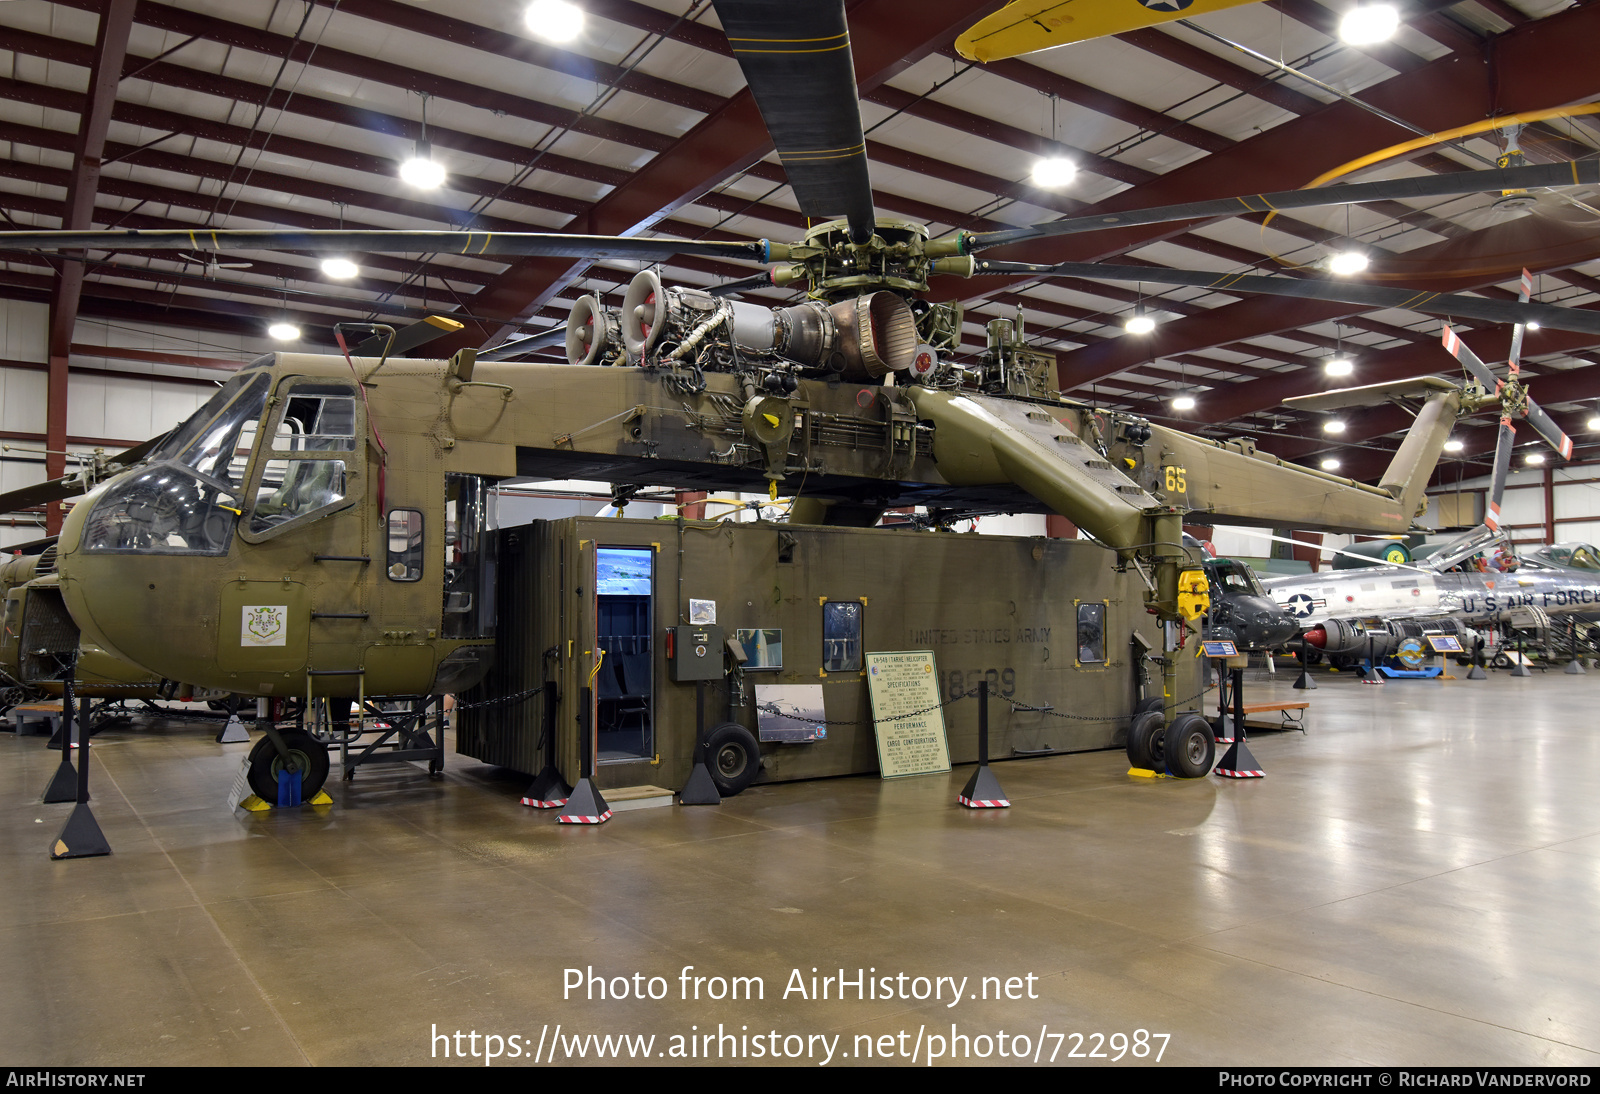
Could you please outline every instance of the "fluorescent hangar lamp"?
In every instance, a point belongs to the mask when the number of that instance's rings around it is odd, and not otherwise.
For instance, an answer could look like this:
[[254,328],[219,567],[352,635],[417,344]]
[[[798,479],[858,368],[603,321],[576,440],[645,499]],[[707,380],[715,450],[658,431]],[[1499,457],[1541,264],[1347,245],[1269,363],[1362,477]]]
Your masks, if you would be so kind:
[[1586,426],[1589,430],[1600,430],[1600,416],[1592,417],[1587,421]]
[[1069,185],[1075,177],[1077,166],[1072,160],[1062,157],[1051,157],[1038,160],[1032,168],[1031,179],[1034,185],[1044,189],[1058,189]]
[[1458,453],[1464,450],[1464,442],[1457,439],[1450,439],[1444,445],[1444,451],[1451,453]]
[[1194,409],[1196,405],[1196,399],[1190,395],[1180,395],[1172,399],[1171,404],[1172,409],[1178,411],[1186,411]]
[[1347,250],[1336,253],[1329,258],[1328,267],[1330,272],[1338,276],[1348,276],[1362,272],[1368,268],[1369,260],[1366,254],[1358,250]]
[[320,270],[328,277],[341,280],[353,278],[359,274],[359,267],[349,259],[341,257],[329,257],[321,261]]
[[1525,457],[1525,463],[1529,465],[1541,465],[1546,461],[1543,452],[1529,452]]
[[1332,434],[1343,434],[1346,428],[1346,423],[1338,419],[1334,419],[1324,422],[1322,428],[1325,433]]
[[294,341],[300,339],[301,331],[299,327],[286,321],[280,321],[270,325],[267,331],[270,338],[279,341]]
[[524,18],[527,26],[535,35],[548,41],[561,43],[573,41],[582,31],[585,19],[584,11],[574,4],[561,0],[533,0],[526,10]]
[[1330,457],[1322,460],[1320,464],[1321,469],[1328,471],[1335,471],[1339,469],[1341,465],[1339,459]]
[[420,189],[435,189],[442,185],[446,177],[446,172],[443,166],[432,158],[431,147],[427,142],[418,142],[414,156],[402,163],[399,169],[399,177],[407,184]]
[[1346,44],[1355,45],[1373,44],[1386,41],[1394,35],[1399,26],[1399,15],[1395,8],[1387,4],[1362,4],[1348,11],[1340,22],[1338,30],[1339,36]]

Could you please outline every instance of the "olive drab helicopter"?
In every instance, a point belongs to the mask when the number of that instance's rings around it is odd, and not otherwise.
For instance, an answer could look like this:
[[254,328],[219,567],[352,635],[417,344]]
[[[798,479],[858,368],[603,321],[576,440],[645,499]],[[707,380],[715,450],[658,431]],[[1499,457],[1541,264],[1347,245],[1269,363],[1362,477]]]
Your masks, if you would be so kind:
[[[1273,209],[1600,181],[1596,161],[1458,173],[1074,217],[1029,228],[931,238],[923,226],[874,216],[843,3],[786,5],[720,0],[715,4],[804,214],[822,221],[798,241],[710,241],[540,233],[372,231],[37,231],[0,233],[0,250],[371,251],[662,260],[678,254],[756,260],[769,270],[711,291],[666,285],[649,269],[631,282],[619,313],[582,298],[563,332],[569,365],[491,361],[466,348],[445,359],[398,357],[387,335],[346,355],[275,353],[247,365],[136,467],[108,480],[71,509],[58,540],[58,590],[31,599],[41,632],[92,643],[165,677],[251,696],[350,699],[463,691],[482,678],[494,657],[496,563],[489,514],[492,484],[515,477],[611,481],[621,493],[646,484],[796,497],[792,521],[870,526],[891,505],[979,512],[1056,512],[1112,551],[1112,565],[1138,574],[1150,612],[1181,629],[1180,572],[1199,568],[1181,541],[1184,515],[1199,512],[1220,523],[1382,533],[1408,530],[1455,417],[1485,400],[1452,384],[1385,386],[1382,397],[1420,399],[1415,425],[1376,487],[1281,462],[1245,440],[1211,441],[1060,396],[1052,357],[1027,348],[1020,322],[994,321],[976,362],[960,363],[961,306],[926,299],[930,277],[1064,276],[1192,284],[1414,309],[1497,322],[1536,318],[1549,327],[1600,332],[1600,315],[1558,307],[1318,281],[1070,263],[1047,265],[979,258],[994,247],[1073,233]],[[806,285],[806,300],[783,308],[736,299],[754,286]],[[274,733],[263,762],[298,765],[297,751],[321,747]],[[1177,716],[1176,657],[1162,666],[1169,724]],[[829,44],[796,52],[793,41]]]

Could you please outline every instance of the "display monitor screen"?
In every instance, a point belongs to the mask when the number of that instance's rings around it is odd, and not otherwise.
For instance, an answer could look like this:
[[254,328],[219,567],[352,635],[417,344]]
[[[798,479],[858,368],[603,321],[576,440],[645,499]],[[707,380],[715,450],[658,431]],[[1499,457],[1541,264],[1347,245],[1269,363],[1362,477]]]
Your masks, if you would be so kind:
[[596,594],[601,595],[651,595],[653,553],[652,549],[599,548],[597,552]]

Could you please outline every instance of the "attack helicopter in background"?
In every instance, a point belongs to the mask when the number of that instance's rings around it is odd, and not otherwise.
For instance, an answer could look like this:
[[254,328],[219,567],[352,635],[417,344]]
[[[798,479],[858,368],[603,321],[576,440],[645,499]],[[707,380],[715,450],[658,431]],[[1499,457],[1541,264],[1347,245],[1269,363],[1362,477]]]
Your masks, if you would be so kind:
[[[86,640],[164,677],[253,696],[354,699],[460,692],[482,681],[495,657],[497,560],[490,490],[505,479],[585,479],[612,482],[621,499],[642,485],[789,496],[794,522],[871,527],[888,507],[923,505],[945,512],[1059,512],[1107,550],[1105,566],[1135,577],[1146,607],[1167,626],[1159,655],[1168,724],[1180,704],[1180,573],[1199,567],[1181,537],[1188,513],[1222,523],[1380,533],[1407,532],[1456,416],[1493,401],[1483,388],[1432,380],[1358,388],[1354,397],[1415,402],[1413,427],[1376,487],[1279,461],[1246,440],[1210,441],[1060,395],[1052,356],[1028,348],[1019,321],[991,322],[986,349],[972,364],[959,361],[961,305],[926,300],[930,276],[1063,276],[1189,284],[1425,310],[1494,322],[1536,318],[1549,327],[1600,331],[1600,315],[1558,307],[1318,281],[1075,263],[1043,265],[977,257],[1004,245],[1080,232],[1272,209],[1600,181],[1594,161],[1403,179],[1074,217],[1026,228],[931,238],[923,226],[874,216],[843,4],[774,5],[718,0],[716,6],[806,216],[826,219],[797,242],[687,240],[543,233],[356,231],[0,232],[0,251],[189,250],[277,249],[646,259],[698,255],[776,263],[764,273],[708,291],[664,284],[652,269],[635,276],[618,313],[584,297],[561,332],[572,364],[492,362],[465,348],[445,360],[399,357],[394,331],[342,355],[274,353],[248,364],[134,467],[104,482],[70,510],[59,537],[56,582],[32,587],[25,621],[64,650]],[[294,771],[323,746],[302,732],[271,729],[260,763]],[[808,299],[784,308],[736,299],[750,287],[805,284]],[[588,637],[575,633],[553,653],[582,678],[598,661]],[[1121,702],[1127,683],[1099,674],[1106,703]],[[833,41],[837,48],[796,52],[787,42]]]

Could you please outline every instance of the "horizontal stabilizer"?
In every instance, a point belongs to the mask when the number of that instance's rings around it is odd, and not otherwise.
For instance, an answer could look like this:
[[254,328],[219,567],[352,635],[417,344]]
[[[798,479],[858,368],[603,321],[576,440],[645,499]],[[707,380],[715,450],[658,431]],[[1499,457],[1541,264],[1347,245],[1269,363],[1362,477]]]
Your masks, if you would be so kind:
[[1428,376],[1329,391],[1285,399],[1284,404],[1299,410],[1322,411],[1354,407],[1379,406],[1398,398],[1427,396],[1435,392],[1456,390],[1457,385],[1443,378]]

